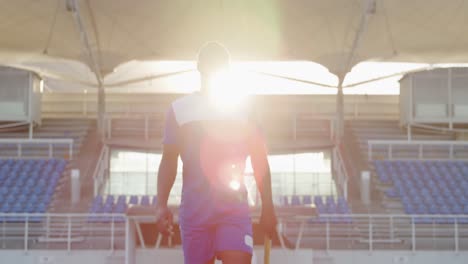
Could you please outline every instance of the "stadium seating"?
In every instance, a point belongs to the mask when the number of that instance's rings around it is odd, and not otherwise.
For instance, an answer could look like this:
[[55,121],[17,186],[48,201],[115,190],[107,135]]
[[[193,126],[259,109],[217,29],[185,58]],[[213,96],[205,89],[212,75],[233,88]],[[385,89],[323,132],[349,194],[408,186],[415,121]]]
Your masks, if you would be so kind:
[[[400,199],[406,214],[447,215],[451,215],[468,214],[468,162],[460,161],[394,161],[384,160],[382,161],[373,161],[375,170],[381,182],[393,185],[384,192],[389,198]],[[416,223],[452,223],[456,220],[450,217],[446,218],[428,217],[415,218]],[[464,223],[468,223],[468,218],[463,218],[458,221]]]
[[[0,159],[0,213],[45,213],[53,196],[55,189],[65,169],[67,162],[61,159],[51,159],[47,160],[41,159],[34,160],[14,159]],[[18,217],[6,216],[1,218],[0,222],[4,221],[11,222],[25,221],[24,217]],[[27,219],[31,222],[41,221],[40,217],[34,216]]]
[[89,222],[110,222],[114,220],[116,222],[123,222],[124,218],[120,216],[114,218],[104,215],[107,214],[124,214],[129,205],[133,205],[156,206],[157,197],[153,196],[150,200],[150,196],[145,195],[140,197],[133,195],[128,197],[124,195],[120,195],[116,197],[113,195],[108,195],[104,198],[103,196],[99,195],[94,198],[89,211],[92,215],[88,219]]
[[[327,196],[324,202],[321,196],[315,196],[314,199],[315,204],[319,217],[317,220],[314,220],[322,223],[328,220],[329,222],[334,223],[351,223],[351,218],[349,215],[351,211],[344,197],[338,197],[336,202],[334,196]],[[329,217],[324,217],[325,214],[336,215]]]
[[[289,196],[280,196],[281,206],[286,207],[290,207],[309,206],[314,204],[317,210],[319,216],[317,219],[313,219],[312,222],[318,222],[323,223],[328,220],[332,223],[350,223],[351,221],[350,215],[351,211],[345,198],[343,197],[338,197],[335,201],[335,197],[331,196],[326,196],[325,199],[321,196],[314,196],[313,201],[311,195],[303,195],[302,197],[297,195]],[[336,215],[331,217],[325,217],[322,215]]]
[[[349,215],[351,211],[346,201],[343,197],[339,197],[335,200],[334,196],[328,196],[324,198],[321,196],[316,196],[312,199],[312,195],[304,195],[302,196],[294,195],[290,197],[286,196],[280,196],[281,206],[286,207],[291,207],[310,206],[315,203],[319,217],[313,220],[314,223],[318,222],[323,223],[328,220],[332,223],[350,223],[351,219]],[[113,219],[107,215],[111,214],[124,214],[129,205],[134,205],[155,206],[157,201],[157,196],[150,196],[146,195],[140,196],[133,195],[129,196],[121,195],[117,196],[111,195],[104,196],[98,195],[94,199],[90,207],[89,213],[92,214],[88,220],[89,222],[100,223],[105,223],[113,221],[118,222],[123,222],[125,218],[117,216]],[[333,217],[320,217],[321,214],[336,215]]]

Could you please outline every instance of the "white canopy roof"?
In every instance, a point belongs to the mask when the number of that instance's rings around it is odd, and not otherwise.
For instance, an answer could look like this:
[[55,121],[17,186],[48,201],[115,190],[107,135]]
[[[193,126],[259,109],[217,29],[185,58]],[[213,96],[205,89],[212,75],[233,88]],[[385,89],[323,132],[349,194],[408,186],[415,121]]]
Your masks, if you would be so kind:
[[[120,89],[142,80],[150,81],[162,74],[195,69],[187,61],[195,59],[198,48],[206,41],[217,40],[225,44],[231,52],[234,60],[241,61],[311,61],[323,65],[331,72],[338,75],[348,72],[352,66],[363,61],[396,62],[419,62],[423,66],[436,63],[455,63],[468,62],[468,2],[463,0],[326,0],[238,0],[234,1],[220,0],[141,0],[137,1],[119,0],[42,0],[0,0],[0,64],[36,71],[50,82],[51,87],[56,81],[65,81],[69,87],[92,87],[97,85],[95,73],[100,76],[106,86],[121,82]],[[149,67],[140,61],[168,61],[178,61]],[[286,76],[312,82],[317,80],[312,76],[296,76],[292,73]],[[276,74],[275,69],[262,69],[259,62],[253,71]],[[321,84],[336,86],[337,80]],[[287,67],[282,67],[281,73],[286,74]],[[353,81],[358,82],[366,80],[361,78]]]

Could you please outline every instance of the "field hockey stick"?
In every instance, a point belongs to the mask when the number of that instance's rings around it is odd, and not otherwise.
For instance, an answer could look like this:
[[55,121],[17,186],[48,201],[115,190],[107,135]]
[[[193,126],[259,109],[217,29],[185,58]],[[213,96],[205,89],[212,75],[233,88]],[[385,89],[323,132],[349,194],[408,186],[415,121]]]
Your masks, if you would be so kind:
[[270,260],[271,244],[272,242],[270,237],[266,236],[265,235],[264,242],[264,264],[270,264]]

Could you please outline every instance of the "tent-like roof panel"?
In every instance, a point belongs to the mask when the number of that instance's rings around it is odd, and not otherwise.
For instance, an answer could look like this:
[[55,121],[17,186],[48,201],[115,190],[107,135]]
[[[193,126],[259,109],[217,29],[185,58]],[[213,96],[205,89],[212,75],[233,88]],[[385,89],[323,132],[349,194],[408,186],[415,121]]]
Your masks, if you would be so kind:
[[[468,3],[464,1],[424,0],[364,0],[360,1],[338,0],[321,1],[317,0],[238,0],[234,1],[210,0],[185,1],[181,0],[104,0],[96,1],[74,0],[20,0],[10,1],[2,0],[0,7],[0,63],[10,65],[33,63],[44,60],[60,60],[67,59],[80,62],[94,69],[87,47],[97,59],[100,74],[104,76],[111,73],[117,66],[133,60],[194,60],[199,47],[206,41],[217,40],[224,43],[231,51],[235,59],[246,60],[306,60],[320,63],[334,73],[338,73],[362,61],[389,61],[435,63],[468,62],[468,56]],[[83,35],[87,35],[88,47],[84,46]],[[83,21],[81,28],[77,22],[77,16]],[[73,8],[73,2],[78,3],[78,9]],[[351,53],[353,60],[347,66]]]

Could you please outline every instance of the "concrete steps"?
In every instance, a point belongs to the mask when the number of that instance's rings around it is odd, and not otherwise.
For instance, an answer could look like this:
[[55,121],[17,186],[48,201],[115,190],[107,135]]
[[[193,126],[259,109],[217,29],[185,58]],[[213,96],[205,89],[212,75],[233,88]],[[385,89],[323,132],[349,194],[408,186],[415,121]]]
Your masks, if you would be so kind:
[[102,145],[99,134],[95,128],[88,133],[88,135],[85,140],[78,156],[70,165],[70,168],[80,170],[81,192],[81,199],[80,203],[73,205],[70,203],[71,187],[70,177],[66,177],[61,189],[53,196],[57,203],[54,208],[53,212],[62,213],[70,212],[79,213],[84,213],[88,211],[89,205],[93,198],[93,174]]

